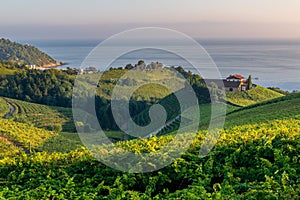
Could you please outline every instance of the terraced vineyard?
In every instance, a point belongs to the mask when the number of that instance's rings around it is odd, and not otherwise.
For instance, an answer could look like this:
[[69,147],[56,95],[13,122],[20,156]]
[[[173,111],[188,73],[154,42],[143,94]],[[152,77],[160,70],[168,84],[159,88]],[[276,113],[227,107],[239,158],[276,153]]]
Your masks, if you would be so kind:
[[8,99],[8,101],[15,105],[17,109],[17,113],[13,116],[13,120],[19,122],[30,124],[40,128],[44,128],[49,130],[71,132],[75,132],[75,127],[72,120],[72,112],[70,108],[54,107],[37,104],[13,99]]

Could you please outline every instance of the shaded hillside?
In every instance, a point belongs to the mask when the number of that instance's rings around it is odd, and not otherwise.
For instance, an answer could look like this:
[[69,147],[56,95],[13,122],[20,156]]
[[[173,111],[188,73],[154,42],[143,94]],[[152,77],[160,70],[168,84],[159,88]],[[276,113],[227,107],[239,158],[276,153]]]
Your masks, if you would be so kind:
[[54,59],[45,53],[41,51],[37,48],[33,46],[29,45],[23,45],[3,38],[1,39],[0,40],[0,60],[7,61],[11,61],[20,65],[32,65],[49,67],[57,65],[59,65],[59,63]]

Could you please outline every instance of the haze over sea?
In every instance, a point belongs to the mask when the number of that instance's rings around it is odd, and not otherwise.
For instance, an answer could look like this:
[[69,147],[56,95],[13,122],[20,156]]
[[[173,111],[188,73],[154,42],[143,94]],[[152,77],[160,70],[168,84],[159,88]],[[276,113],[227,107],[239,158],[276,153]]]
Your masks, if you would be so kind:
[[[250,73],[252,75],[254,83],[267,87],[278,87],[285,90],[300,90],[300,40],[213,40],[199,40],[199,42],[206,50],[210,55],[218,67],[223,77],[226,78],[228,75],[237,73],[243,75],[247,78]],[[63,68],[70,67],[80,68],[82,62],[92,49],[98,45],[101,41],[93,40],[44,40],[36,41],[20,41],[23,43],[29,43],[39,48],[59,61],[69,63]],[[123,67],[129,63],[134,64],[143,59],[147,64],[153,61],[158,61],[169,66],[180,66],[189,67],[186,61],[177,56],[164,51],[150,50],[129,53],[116,60],[112,65],[114,67]],[[190,52],[193,57],[198,57],[194,52]],[[95,58],[94,66],[99,67]],[[176,48],[188,48],[180,45]],[[202,71],[210,69],[203,67]],[[113,52],[113,48],[110,50]]]

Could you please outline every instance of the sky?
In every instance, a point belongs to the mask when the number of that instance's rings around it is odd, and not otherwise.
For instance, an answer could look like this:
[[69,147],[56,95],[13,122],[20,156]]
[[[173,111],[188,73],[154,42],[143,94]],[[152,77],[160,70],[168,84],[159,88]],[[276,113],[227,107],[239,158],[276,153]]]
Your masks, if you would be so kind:
[[80,38],[85,39],[103,39],[119,32],[133,28],[151,26],[169,28],[182,32],[195,38],[267,38],[271,39],[280,38],[289,39],[300,38],[300,0],[21,0],[1,0],[0,23],[0,37],[5,37],[17,40],[26,39],[76,39]]

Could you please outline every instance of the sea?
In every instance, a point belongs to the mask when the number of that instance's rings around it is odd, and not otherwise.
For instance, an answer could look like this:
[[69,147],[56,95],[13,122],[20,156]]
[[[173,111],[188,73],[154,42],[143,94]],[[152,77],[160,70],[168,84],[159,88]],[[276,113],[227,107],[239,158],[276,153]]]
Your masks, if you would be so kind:
[[[244,40],[228,39],[220,40],[206,39],[196,40],[204,48],[215,64],[223,79],[232,74],[240,74],[247,78],[250,74],[254,83],[266,87],[278,87],[283,90],[293,91],[300,90],[300,40]],[[23,44],[28,43],[37,47],[57,60],[68,63],[60,68],[70,67],[77,68],[82,67],[82,63],[90,53],[103,40],[33,40],[29,41],[21,41]],[[154,62],[160,62],[168,66],[183,66],[185,69],[193,71],[193,68],[188,61],[179,56],[166,51],[154,49],[143,49],[145,50],[133,51],[120,56],[108,66],[99,66],[99,58],[92,58],[91,64],[101,70],[111,67],[124,67],[128,64],[136,64],[139,60],[143,60],[147,63]],[[190,57],[201,60],[203,55],[199,55],[195,52],[191,51],[184,45],[177,44],[176,49],[186,49]],[[203,72],[210,70],[210,66],[196,66]],[[112,48],[108,48],[107,54],[113,54],[118,47],[117,45]]]

